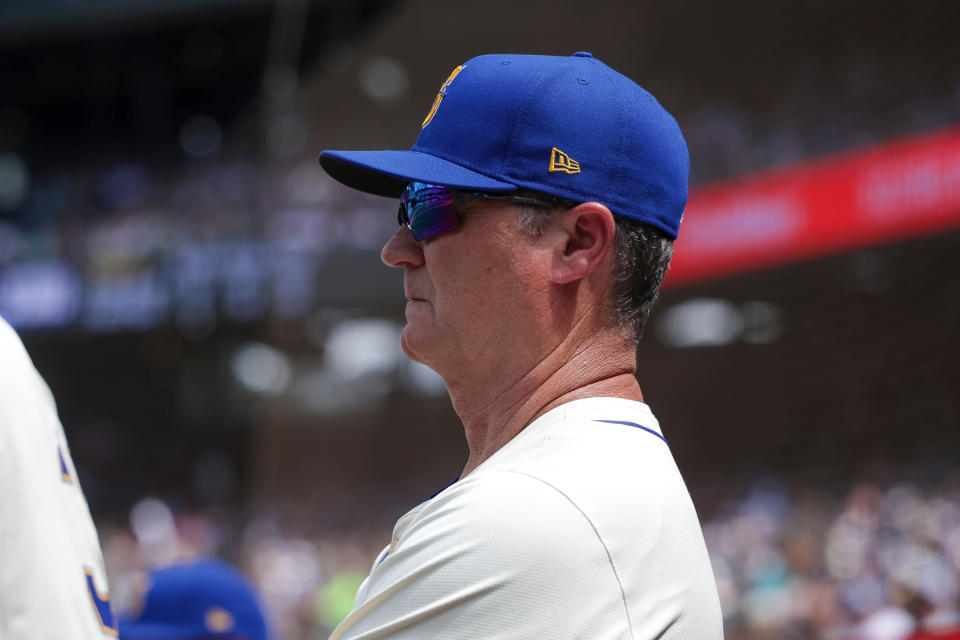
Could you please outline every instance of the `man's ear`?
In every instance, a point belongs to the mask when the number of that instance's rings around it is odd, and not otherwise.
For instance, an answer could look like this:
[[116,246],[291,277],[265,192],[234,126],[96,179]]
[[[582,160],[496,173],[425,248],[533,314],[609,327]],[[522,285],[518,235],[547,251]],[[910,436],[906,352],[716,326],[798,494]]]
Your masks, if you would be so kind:
[[563,212],[558,220],[559,224],[554,230],[557,235],[557,241],[552,267],[552,280],[558,284],[565,284],[579,280],[594,272],[614,248],[616,224],[613,215],[606,206],[595,202],[587,202]]

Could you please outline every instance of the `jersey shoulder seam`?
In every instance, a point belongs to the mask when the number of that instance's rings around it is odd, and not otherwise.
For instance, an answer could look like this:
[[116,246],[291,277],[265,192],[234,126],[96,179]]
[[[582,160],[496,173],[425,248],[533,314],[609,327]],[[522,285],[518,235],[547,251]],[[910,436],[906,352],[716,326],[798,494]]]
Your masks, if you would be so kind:
[[574,500],[562,490],[546,480],[536,475],[527,472],[511,469],[505,469],[498,472],[520,475],[541,483],[559,495],[571,505],[582,517],[588,524],[594,533],[606,556],[619,588],[627,622],[630,639],[635,638],[629,605],[623,583],[615,564],[612,555],[595,524],[592,520]]

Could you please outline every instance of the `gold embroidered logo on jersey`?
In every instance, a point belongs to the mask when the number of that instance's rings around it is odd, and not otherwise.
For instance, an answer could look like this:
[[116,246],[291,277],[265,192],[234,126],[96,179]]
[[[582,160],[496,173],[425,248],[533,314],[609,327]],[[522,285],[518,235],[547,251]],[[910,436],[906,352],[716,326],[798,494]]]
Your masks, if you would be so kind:
[[464,69],[466,65],[457,66],[442,85],[429,112],[420,127],[423,128],[427,126],[433,118],[442,100],[447,94],[447,90],[450,84],[459,73]]
[[569,174],[576,174],[581,173],[580,164],[562,151],[555,147],[552,148],[549,166],[549,172],[563,172]]
[[58,453],[60,465],[61,475],[63,481],[68,484],[73,484],[73,477],[68,466],[62,448],[58,447]]
[[88,589],[88,594],[91,598],[95,613],[98,619],[99,624],[103,633],[114,638],[118,637],[117,620],[110,605],[110,598],[109,593],[101,593],[96,586],[94,579],[94,572],[88,567],[84,567],[85,576]]

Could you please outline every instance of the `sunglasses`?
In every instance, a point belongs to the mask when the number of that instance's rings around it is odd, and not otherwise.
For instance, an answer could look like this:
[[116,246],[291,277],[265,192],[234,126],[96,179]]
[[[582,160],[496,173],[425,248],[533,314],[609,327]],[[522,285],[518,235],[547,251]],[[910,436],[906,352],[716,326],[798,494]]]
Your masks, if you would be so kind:
[[424,241],[455,230],[459,224],[458,203],[464,199],[479,198],[552,208],[569,208],[575,206],[575,202],[546,195],[523,195],[458,191],[444,186],[413,181],[409,183],[401,195],[398,213],[398,225],[407,226],[415,240]]

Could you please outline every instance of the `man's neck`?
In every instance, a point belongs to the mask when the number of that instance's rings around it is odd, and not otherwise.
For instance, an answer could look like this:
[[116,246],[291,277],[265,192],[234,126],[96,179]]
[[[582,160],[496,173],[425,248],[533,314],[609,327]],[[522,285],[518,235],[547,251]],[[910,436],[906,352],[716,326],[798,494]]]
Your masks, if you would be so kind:
[[643,397],[635,376],[636,362],[634,353],[614,331],[577,346],[562,344],[544,357],[526,372],[509,376],[490,376],[485,380],[447,382],[454,408],[464,426],[470,453],[461,477],[465,476],[496,452],[534,420],[554,408],[577,399],[591,397],[616,397],[642,401]]

